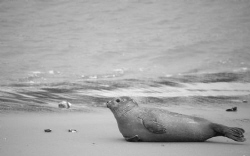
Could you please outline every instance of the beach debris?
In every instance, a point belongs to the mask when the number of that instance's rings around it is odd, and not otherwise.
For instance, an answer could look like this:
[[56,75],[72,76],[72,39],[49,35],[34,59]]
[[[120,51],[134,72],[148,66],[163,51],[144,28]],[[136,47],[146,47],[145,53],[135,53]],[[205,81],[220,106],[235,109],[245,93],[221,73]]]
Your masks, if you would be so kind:
[[50,129],[45,129],[44,132],[52,132],[52,130]]
[[74,129],[69,129],[68,132],[75,133],[78,131]]
[[248,101],[246,100],[242,100],[243,103],[248,103]]
[[66,101],[61,101],[58,105],[59,108],[65,108],[69,109],[70,108],[72,104],[70,102]]
[[235,111],[233,112],[237,111],[237,107],[233,107],[229,109],[226,109],[226,111]]

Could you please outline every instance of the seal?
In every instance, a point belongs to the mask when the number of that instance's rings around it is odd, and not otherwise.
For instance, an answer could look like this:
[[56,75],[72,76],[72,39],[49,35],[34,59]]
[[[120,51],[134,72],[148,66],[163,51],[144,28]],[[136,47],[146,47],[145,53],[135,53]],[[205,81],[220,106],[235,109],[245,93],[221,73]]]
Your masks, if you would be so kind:
[[121,97],[106,103],[107,107],[111,110],[118,123],[118,127],[125,140],[132,142],[142,141],[149,142],[202,142],[213,137],[222,136],[229,138],[238,142],[244,142],[245,140],[243,133],[245,132],[242,128],[230,127],[223,125],[211,122],[207,120],[202,118],[185,115],[180,114],[168,111],[164,109],[144,107],[139,106],[134,100],[128,97]]

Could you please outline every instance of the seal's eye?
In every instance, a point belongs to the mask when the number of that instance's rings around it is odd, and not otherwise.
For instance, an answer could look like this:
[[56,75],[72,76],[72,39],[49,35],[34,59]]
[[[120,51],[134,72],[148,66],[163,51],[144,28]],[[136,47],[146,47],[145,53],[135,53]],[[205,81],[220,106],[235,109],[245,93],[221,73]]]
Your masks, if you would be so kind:
[[119,103],[120,101],[120,99],[117,99],[116,102]]

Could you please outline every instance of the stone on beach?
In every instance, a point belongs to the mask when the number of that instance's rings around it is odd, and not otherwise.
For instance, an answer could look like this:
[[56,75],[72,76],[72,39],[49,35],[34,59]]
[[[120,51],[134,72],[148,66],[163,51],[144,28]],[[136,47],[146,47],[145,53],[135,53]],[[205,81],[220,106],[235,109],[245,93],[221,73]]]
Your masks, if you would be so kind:
[[69,129],[68,132],[76,133],[78,131],[74,129]]
[[52,130],[50,129],[45,129],[44,132],[52,132]]
[[70,108],[72,104],[70,102],[66,101],[63,101],[59,103],[58,106],[60,108],[65,108],[69,109]]
[[237,107],[233,107],[229,109],[226,109],[226,111],[235,111],[233,112],[237,111]]

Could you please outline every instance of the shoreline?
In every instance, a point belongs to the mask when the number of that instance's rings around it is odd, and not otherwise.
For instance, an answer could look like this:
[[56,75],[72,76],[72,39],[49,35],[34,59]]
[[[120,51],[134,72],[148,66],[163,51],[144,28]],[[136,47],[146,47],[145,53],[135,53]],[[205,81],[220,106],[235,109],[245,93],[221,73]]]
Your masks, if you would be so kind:
[[[167,154],[175,156],[180,155],[201,155],[205,156],[216,155],[220,156],[223,155],[227,156],[232,155],[249,155],[250,153],[249,147],[250,143],[250,116],[245,112],[249,112],[250,108],[247,104],[244,108],[240,108],[236,113],[228,113],[221,109],[219,110],[203,108],[179,107],[175,107],[167,108],[171,111],[182,113],[182,114],[193,115],[205,118],[211,121],[231,126],[241,127],[245,129],[246,133],[245,134],[246,141],[242,143],[239,143],[224,137],[217,137],[210,139],[205,142],[142,142],[136,143],[126,142],[123,138],[118,129],[116,121],[110,110],[101,108],[93,108],[93,111],[85,112],[70,112],[60,113],[56,112],[52,113],[47,112],[39,113],[0,113],[0,155],[9,156],[17,155],[21,156],[36,155],[58,155],[62,156],[67,155],[94,155],[92,156],[102,155],[106,156],[111,155],[163,155]],[[52,129],[52,133],[45,133],[43,129]],[[71,133],[67,131],[70,129],[76,129],[77,133]]]

